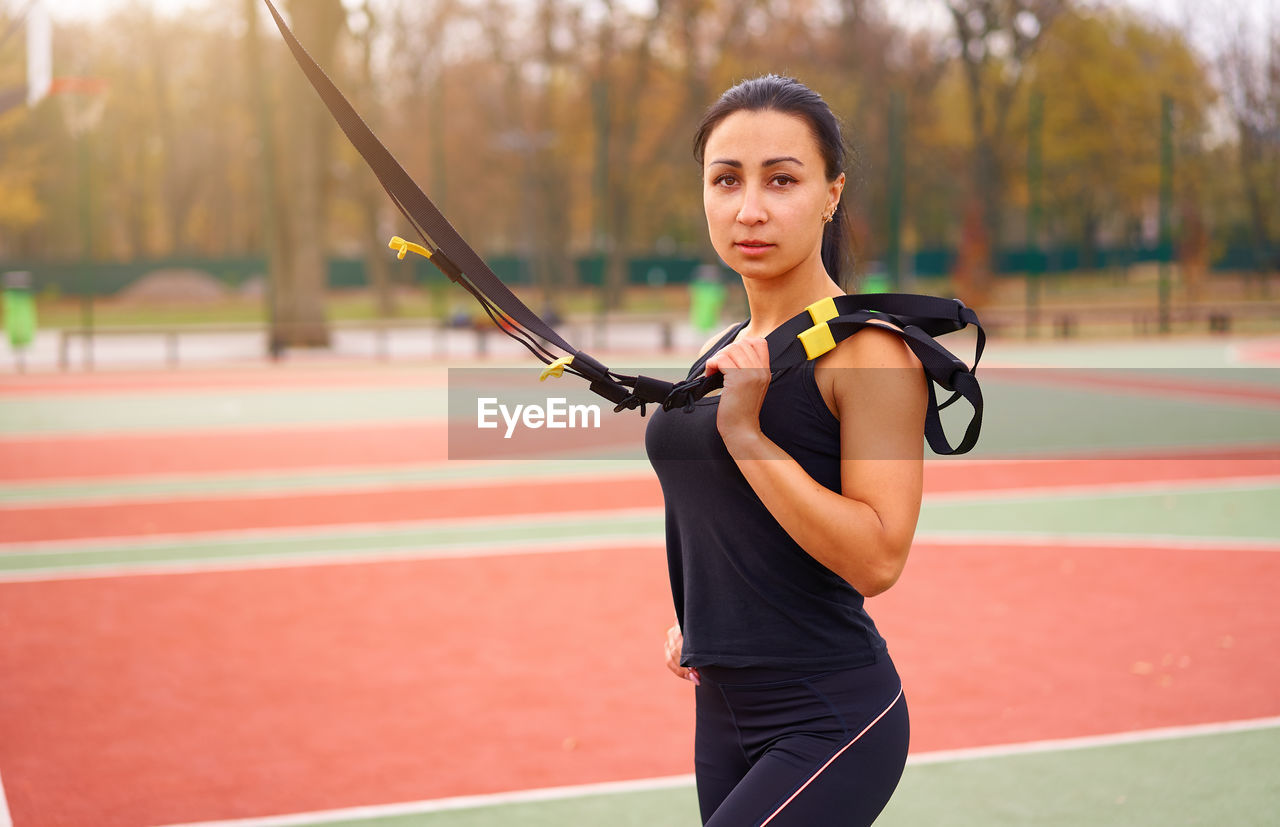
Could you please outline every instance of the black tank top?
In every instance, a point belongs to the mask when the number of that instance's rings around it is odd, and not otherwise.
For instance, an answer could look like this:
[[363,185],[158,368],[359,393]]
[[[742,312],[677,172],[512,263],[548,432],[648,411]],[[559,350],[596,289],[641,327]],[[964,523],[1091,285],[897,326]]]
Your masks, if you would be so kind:
[[[646,430],[646,449],[664,493],[668,563],[676,614],[684,636],[683,666],[761,666],[818,670],[848,668],[872,663],[886,647],[864,607],[863,597],[847,582],[806,553],[775,520],[743,476],[722,441],[715,422],[719,395],[701,399],[690,409],[654,412]],[[839,422],[826,406],[814,378],[814,361],[808,361],[776,373],[764,399],[759,419],[763,433],[799,463],[810,476],[832,491],[841,492]],[[693,364],[688,376],[702,375],[707,358],[736,338],[746,321],[730,331]]]

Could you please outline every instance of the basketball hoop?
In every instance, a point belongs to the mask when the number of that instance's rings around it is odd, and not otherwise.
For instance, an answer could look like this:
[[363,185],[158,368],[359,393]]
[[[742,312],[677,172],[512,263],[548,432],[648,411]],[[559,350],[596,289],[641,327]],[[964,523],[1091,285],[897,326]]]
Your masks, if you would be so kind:
[[69,130],[73,136],[79,137],[95,127],[100,120],[109,94],[110,86],[109,82],[102,78],[88,77],[59,77],[52,80],[49,89],[49,95],[57,98]]

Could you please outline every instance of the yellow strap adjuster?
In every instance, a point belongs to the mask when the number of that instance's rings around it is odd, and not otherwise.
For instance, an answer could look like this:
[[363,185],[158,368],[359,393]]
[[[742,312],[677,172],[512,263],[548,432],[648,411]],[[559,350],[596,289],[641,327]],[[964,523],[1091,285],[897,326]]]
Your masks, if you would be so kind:
[[573,355],[563,357],[559,358],[548,364],[541,372],[539,377],[539,381],[544,381],[548,378],[553,376],[557,378],[562,376],[566,366],[570,365],[574,359]]
[[833,297],[826,297],[812,304],[806,308],[810,315],[815,326],[836,318],[839,314],[834,301]]
[[393,236],[388,245],[390,249],[397,250],[398,253],[397,258],[402,261],[408,252],[412,251],[428,259],[432,258],[432,252],[423,246],[406,240],[398,236]]
[[797,335],[806,350],[807,358],[811,360],[821,356],[835,347],[835,342],[827,322],[839,315],[833,297],[826,297],[812,304],[806,308],[813,322],[814,326]]
[[803,345],[809,360],[815,359],[833,349],[836,344],[828,324],[824,321],[802,332],[798,336]]

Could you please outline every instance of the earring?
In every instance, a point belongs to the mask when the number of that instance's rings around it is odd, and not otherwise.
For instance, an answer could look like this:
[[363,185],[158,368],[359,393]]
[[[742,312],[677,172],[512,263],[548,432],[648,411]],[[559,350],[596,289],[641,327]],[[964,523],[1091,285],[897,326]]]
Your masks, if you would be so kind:
[[824,223],[831,223],[834,218],[834,214],[835,210],[832,210],[822,216]]

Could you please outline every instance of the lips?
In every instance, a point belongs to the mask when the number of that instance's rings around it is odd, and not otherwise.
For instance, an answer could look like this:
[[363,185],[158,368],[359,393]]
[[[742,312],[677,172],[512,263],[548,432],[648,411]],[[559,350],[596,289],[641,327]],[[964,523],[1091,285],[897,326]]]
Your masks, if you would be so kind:
[[761,254],[773,248],[776,245],[760,240],[749,239],[740,241],[734,243],[735,248],[741,252],[748,255],[756,255]]

